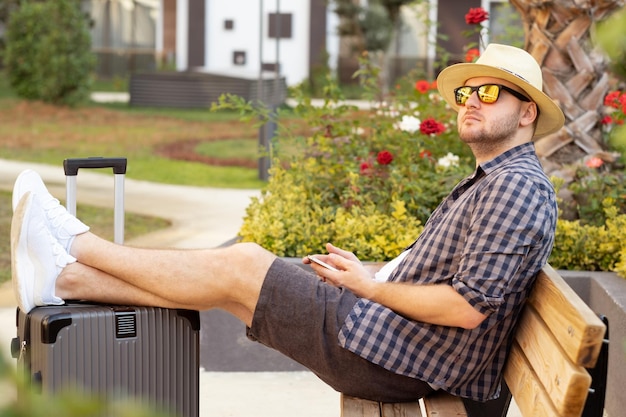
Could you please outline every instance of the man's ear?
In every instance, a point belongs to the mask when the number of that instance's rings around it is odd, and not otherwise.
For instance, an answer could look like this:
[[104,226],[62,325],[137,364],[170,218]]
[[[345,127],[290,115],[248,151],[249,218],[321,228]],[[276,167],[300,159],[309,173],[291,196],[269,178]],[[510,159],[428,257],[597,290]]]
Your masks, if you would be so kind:
[[536,102],[529,102],[527,103],[523,103],[522,114],[520,120],[520,125],[523,127],[527,126],[536,122],[538,118],[539,112]]

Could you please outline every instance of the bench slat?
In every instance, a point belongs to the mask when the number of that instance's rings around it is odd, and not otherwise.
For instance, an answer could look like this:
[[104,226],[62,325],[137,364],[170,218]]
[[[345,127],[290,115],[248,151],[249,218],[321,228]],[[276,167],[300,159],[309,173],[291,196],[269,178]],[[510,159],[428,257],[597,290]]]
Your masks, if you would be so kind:
[[401,403],[381,403],[357,398],[342,394],[341,397],[341,417],[423,417],[420,409],[419,402]]
[[422,416],[420,407],[418,402],[413,402],[409,403],[382,403],[382,417],[420,417]]
[[551,400],[523,355],[521,348],[514,342],[504,372],[505,379],[523,417],[560,417],[554,408]]
[[594,367],[601,348],[605,332],[605,325],[599,318],[583,301],[554,269],[547,264],[539,274],[528,301],[537,311],[571,360],[577,364],[589,368]]
[[463,403],[460,397],[456,397],[442,391],[439,391],[424,398],[424,403],[427,417],[466,417],[467,413]]
[[[556,409],[564,415],[578,416],[582,410],[591,382],[591,378],[587,371],[582,366],[576,365],[566,356],[561,346],[532,307],[527,307],[521,318],[516,334],[516,340],[521,347],[524,355],[531,367],[535,370],[534,375],[543,386]],[[519,395],[513,391],[514,396]]]
[[381,417],[380,412],[380,407],[378,402],[371,401],[357,398],[343,394],[341,394],[341,417]]

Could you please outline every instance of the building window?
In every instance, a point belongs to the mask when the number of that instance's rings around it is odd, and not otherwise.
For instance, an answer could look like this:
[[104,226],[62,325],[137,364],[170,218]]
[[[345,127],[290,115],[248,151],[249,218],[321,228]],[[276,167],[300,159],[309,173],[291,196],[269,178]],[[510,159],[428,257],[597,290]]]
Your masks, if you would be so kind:
[[271,38],[284,38],[288,39],[292,37],[292,14],[283,14],[269,13],[269,31],[268,36]]
[[280,70],[280,65],[275,63],[269,63],[265,62],[263,63],[262,64],[262,71],[275,72],[278,70]]
[[242,66],[246,64],[246,52],[244,51],[234,51],[233,54],[233,64],[237,66]]
[[234,28],[234,21],[231,19],[226,19],[228,20],[224,20],[224,30],[233,30]]

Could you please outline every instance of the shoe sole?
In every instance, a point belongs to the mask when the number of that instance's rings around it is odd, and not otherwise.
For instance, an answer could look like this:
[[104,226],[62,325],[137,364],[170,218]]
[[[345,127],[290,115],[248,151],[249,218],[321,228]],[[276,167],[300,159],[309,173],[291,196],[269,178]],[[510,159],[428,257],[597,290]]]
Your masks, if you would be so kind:
[[22,186],[24,181],[30,176],[34,174],[34,175],[39,176],[31,169],[26,169],[19,174],[15,181],[12,196],[12,203],[13,211],[15,212],[17,206],[26,192],[31,190],[22,190]]
[[13,290],[20,309],[27,313],[34,307],[34,296],[32,292],[34,288],[29,292],[24,280],[25,277],[34,278],[35,274],[35,269],[28,255],[28,240],[26,236],[28,229],[24,224],[24,220],[32,207],[33,196],[30,192],[26,192],[16,205],[11,225],[11,261]]

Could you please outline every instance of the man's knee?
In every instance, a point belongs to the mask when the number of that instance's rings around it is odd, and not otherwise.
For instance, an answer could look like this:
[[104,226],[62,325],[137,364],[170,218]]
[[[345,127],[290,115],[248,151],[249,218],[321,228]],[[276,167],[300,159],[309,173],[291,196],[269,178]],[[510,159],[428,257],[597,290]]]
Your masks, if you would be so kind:
[[252,242],[240,242],[225,248],[228,259],[249,272],[252,275],[261,275],[264,277],[267,271],[276,258],[276,255],[268,251],[257,244]]

